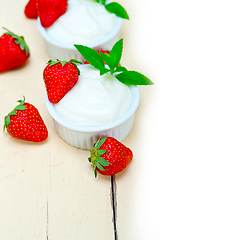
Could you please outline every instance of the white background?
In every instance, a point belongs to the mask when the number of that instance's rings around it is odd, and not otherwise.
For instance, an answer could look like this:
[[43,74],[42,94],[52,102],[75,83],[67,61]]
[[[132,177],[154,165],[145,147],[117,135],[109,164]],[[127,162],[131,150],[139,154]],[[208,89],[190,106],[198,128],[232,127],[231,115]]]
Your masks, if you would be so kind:
[[241,194],[240,189],[241,179],[240,136],[241,130],[240,126],[241,120],[240,108],[241,98],[241,77],[240,70],[241,64],[240,1],[153,1],[124,2],[131,7],[135,25],[130,25],[129,48],[138,61],[132,65],[139,65],[143,70],[155,83],[155,87],[148,87],[148,96],[145,100],[145,120],[142,124],[140,141],[145,159],[137,180],[139,184],[137,196],[142,196],[142,200],[138,201],[138,207],[142,208],[145,219],[138,219],[138,223],[146,225],[146,239],[240,239],[241,209]]

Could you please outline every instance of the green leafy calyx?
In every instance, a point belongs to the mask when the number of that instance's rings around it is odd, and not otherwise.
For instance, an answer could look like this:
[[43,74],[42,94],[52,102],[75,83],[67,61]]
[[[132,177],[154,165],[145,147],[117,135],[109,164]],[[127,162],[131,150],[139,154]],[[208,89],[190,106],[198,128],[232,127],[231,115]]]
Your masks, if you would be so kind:
[[25,97],[23,95],[23,100],[19,100],[16,102],[19,102],[19,105],[16,106],[13,111],[11,111],[5,118],[4,120],[3,133],[7,127],[7,126],[11,124],[10,116],[15,115],[17,115],[17,111],[20,110],[24,110],[26,109],[24,105],[25,101]]
[[154,84],[151,80],[142,74],[136,71],[130,71],[128,70],[124,67],[120,65],[120,61],[122,56],[123,48],[123,39],[119,39],[121,40],[117,41],[111,50],[109,54],[104,53],[100,52],[100,54],[95,50],[86,46],[80,45],[74,45],[76,48],[81,54],[85,59],[87,61],[93,66],[100,71],[101,76],[106,73],[110,73],[110,74],[115,76],[118,80],[124,84],[129,85],[150,85]]
[[109,12],[114,14],[118,17],[129,20],[129,17],[127,11],[124,9],[125,8],[118,3],[117,2],[113,2],[106,4],[106,0],[94,0],[99,3],[100,3],[105,6],[105,9]]
[[56,64],[61,63],[62,67],[64,67],[66,63],[71,63],[77,68],[78,72],[79,76],[80,74],[80,73],[79,69],[76,64],[83,64],[83,63],[75,59],[72,59],[68,61],[61,61],[58,59],[55,60],[57,61],[54,61],[50,59],[47,63],[49,66],[52,66]]
[[25,50],[26,54],[26,55],[30,55],[30,52],[28,47],[25,41],[23,36],[19,36],[15,34],[9,30],[3,27],[3,29],[7,31],[8,32],[3,33],[10,36],[11,36],[15,39],[15,43],[19,45],[20,45],[21,50]]
[[100,156],[107,152],[107,150],[101,149],[100,148],[106,140],[106,137],[103,137],[99,139],[98,140],[94,145],[91,151],[91,155],[88,159],[90,163],[91,162],[94,169],[94,173],[96,178],[97,176],[97,168],[103,171],[105,171],[107,170],[103,167],[109,166],[109,162]]

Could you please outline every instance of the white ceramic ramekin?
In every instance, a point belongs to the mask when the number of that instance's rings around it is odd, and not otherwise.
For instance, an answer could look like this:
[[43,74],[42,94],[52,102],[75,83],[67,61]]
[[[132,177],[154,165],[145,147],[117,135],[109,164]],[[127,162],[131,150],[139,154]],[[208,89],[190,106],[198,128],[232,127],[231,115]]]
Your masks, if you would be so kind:
[[47,96],[46,101],[47,108],[54,121],[56,130],[59,136],[65,141],[69,144],[73,146],[78,148],[91,150],[93,145],[99,138],[104,136],[113,137],[120,141],[122,141],[130,132],[133,126],[135,114],[137,108],[139,104],[140,96],[139,90],[137,86],[130,86],[131,91],[132,95],[132,102],[130,107],[127,113],[116,121],[101,126],[93,127],[83,127],[70,123],[61,117],[59,115],[56,111],[53,104],[49,101]]
[[[76,49],[73,45],[69,44],[65,44],[57,41],[49,36],[45,28],[42,27],[41,23],[39,18],[38,17],[37,22],[37,23],[39,31],[43,38],[45,44],[46,50],[48,54],[51,59],[58,59],[62,60],[63,59],[65,60],[76,59],[80,61],[84,60],[82,56]],[[111,50],[114,44],[119,40],[120,36],[120,31],[122,24],[122,18],[117,17],[117,22],[115,27],[112,32],[105,37],[97,41],[92,42],[88,44],[84,44],[91,48],[93,48],[98,51],[103,50]],[[76,44],[83,44],[81,43],[73,43]]]

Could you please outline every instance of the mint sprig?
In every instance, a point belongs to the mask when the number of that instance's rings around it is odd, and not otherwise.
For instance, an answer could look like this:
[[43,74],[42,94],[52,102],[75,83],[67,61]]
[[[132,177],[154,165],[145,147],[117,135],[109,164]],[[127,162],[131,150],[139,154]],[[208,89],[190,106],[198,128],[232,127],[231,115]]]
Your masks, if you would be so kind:
[[111,50],[109,54],[104,53],[100,52],[100,54],[95,50],[86,46],[74,44],[76,45],[74,45],[84,58],[87,61],[93,66],[100,71],[100,75],[102,76],[104,74],[109,72],[110,74],[115,76],[119,81],[126,85],[150,85],[154,84],[149,78],[142,74],[136,71],[131,71],[120,65],[120,61],[122,56],[123,48],[123,39],[119,39],[121,40],[117,41]]
[[99,3],[100,3],[105,6],[105,9],[109,12],[114,14],[118,17],[129,20],[129,17],[127,12],[124,8],[123,6],[116,2],[113,2],[106,4],[106,0],[94,0]]

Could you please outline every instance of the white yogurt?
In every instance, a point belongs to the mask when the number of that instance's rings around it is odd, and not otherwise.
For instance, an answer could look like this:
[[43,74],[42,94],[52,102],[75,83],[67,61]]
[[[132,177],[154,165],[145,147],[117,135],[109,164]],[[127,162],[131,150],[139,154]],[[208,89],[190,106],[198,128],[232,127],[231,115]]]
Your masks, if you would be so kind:
[[56,104],[54,106],[59,115],[69,122],[82,126],[89,126],[93,127],[102,125],[113,122],[124,115],[129,110],[132,100],[131,89],[117,80],[114,76],[107,74],[100,76],[99,70],[96,69],[90,65],[86,65],[84,66],[80,66],[80,76],[76,85]]
[[117,18],[115,14],[112,14],[106,11],[105,7],[101,4],[98,3],[93,0],[68,0],[68,8],[65,14],[58,18],[53,25],[46,29],[46,30],[50,37],[51,37],[57,41],[60,42],[73,45],[74,44],[88,44],[92,42],[97,41],[103,38],[109,34],[115,27],[117,22]]

